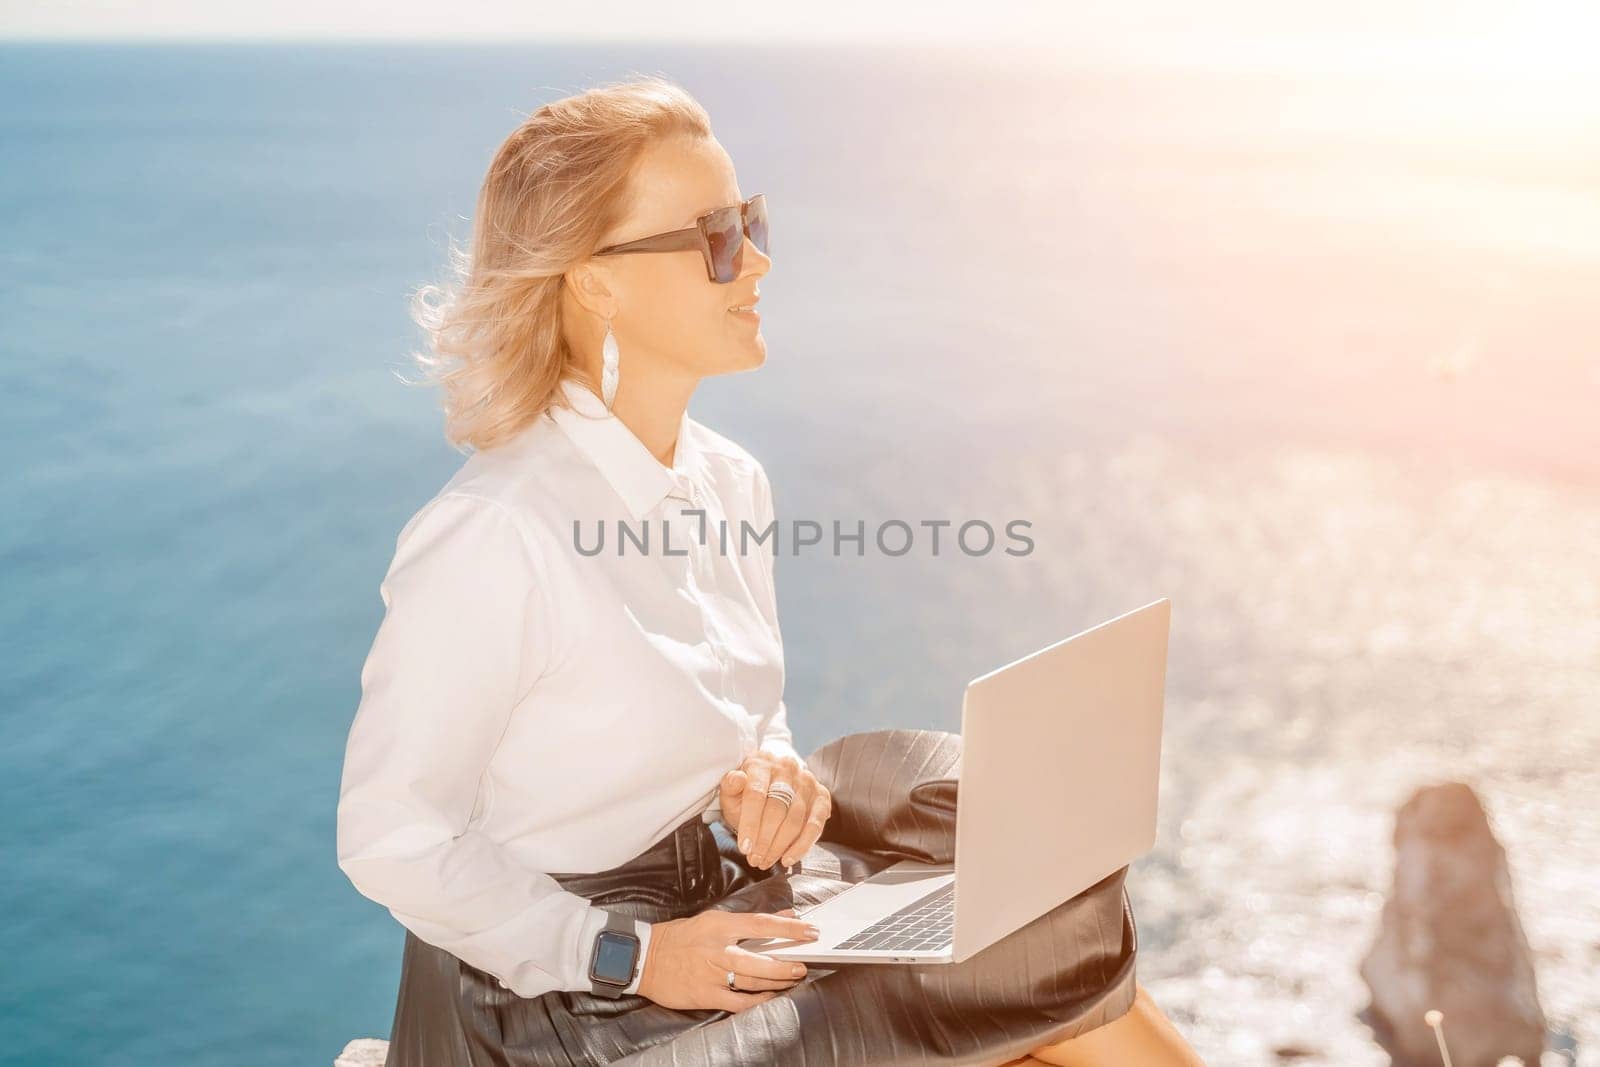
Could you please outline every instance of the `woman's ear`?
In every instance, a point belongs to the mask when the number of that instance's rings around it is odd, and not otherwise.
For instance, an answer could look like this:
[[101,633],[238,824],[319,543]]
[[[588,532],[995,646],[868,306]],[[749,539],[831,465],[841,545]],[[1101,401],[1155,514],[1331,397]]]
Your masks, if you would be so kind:
[[572,267],[563,275],[564,287],[572,300],[585,310],[603,320],[614,313],[614,300],[608,272],[587,260]]

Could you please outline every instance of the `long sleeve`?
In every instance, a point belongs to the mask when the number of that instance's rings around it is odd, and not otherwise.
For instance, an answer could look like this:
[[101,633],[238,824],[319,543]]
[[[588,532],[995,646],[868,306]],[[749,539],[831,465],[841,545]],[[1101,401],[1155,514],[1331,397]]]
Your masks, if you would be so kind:
[[[804,759],[794,746],[793,739],[787,720],[786,702],[780,697],[777,707],[763,720],[758,737],[758,747],[772,753],[793,756],[804,764]],[[754,492],[757,530],[766,530],[775,519],[775,511],[770,483],[764,469],[757,465]],[[767,581],[767,591],[771,601],[771,616],[781,646],[781,629],[778,625],[778,609],[775,585],[775,549],[771,552],[761,549]]]
[[[380,593],[387,610],[361,674],[362,697],[349,733],[337,812],[338,866],[362,894],[381,904],[418,937],[489,973],[522,997],[533,997],[552,990],[587,990],[589,949],[607,914],[544,873],[521,866],[495,841],[474,827],[480,804],[491,803],[485,772],[515,709],[549,663],[553,639],[538,558],[510,514],[494,501],[461,493],[446,493],[429,502],[403,529]],[[646,940],[649,925],[637,924]]]

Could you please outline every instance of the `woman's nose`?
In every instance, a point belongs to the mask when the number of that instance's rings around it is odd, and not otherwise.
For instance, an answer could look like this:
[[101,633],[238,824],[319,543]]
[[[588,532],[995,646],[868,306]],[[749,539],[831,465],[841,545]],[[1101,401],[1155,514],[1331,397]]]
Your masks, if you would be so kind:
[[770,256],[760,250],[747,235],[741,248],[741,268],[739,276],[744,277],[752,274],[761,275],[766,273],[770,268],[772,261]]

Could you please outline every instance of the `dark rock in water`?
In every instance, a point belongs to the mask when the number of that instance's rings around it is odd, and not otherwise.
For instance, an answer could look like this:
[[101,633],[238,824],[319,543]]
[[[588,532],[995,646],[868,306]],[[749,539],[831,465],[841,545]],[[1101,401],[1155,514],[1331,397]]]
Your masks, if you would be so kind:
[[1467,784],[1455,782],[1420,788],[1398,811],[1394,835],[1396,858],[1393,888],[1382,910],[1380,931],[1360,970],[1373,998],[1369,1011],[1378,1039],[1400,1067],[1437,1067],[1441,1061],[1435,1032],[1423,1019],[1430,1008],[1443,1012],[1443,1029],[1454,1067],[1495,1067],[1504,1056],[1519,1056],[1526,1064],[1538,1064],[1545,1046],[1546,1021],[1537,998],[1533,959],[1516,911],[1505,852],[1494,836],[1479,798]]

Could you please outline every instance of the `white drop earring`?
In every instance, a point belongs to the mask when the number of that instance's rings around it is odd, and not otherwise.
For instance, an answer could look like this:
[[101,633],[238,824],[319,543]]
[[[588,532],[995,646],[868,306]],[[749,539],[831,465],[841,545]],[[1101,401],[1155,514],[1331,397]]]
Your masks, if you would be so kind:
[[609,411],[612,407],[619,381],[619,364],[620,354],[616,339],[611,329],[611,321],[608,317],[602,349],[603,360],[601,382],[602,400]]

